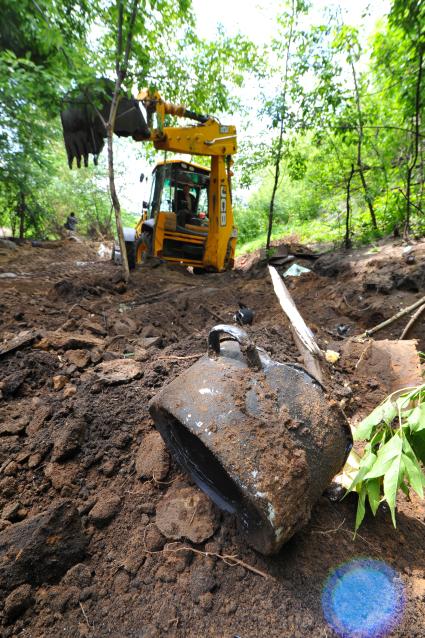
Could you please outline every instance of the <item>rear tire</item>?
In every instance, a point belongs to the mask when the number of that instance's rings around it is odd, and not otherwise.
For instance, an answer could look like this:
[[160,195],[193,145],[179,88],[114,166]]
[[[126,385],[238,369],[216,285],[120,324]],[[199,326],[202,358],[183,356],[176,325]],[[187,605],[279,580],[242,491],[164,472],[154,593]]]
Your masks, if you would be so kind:
[[136,242],[135,247],[135,253],[136,263],[145,263],[148,258],[152,256],[152,233],[147,232],[143,232],[139,238]]
[[130,242],[125,242],[129,270],[134,270],[136,265],[136,244],[135,240]]

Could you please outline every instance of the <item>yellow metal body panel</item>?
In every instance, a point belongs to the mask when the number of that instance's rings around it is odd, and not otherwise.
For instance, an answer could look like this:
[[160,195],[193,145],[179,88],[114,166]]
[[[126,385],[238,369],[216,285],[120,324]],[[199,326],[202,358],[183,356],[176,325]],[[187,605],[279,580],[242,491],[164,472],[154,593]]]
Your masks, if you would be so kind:
[[154,144],[155,148],[179,153],[183,153],[206,156],[220,156],[233,155],[237,151],[236,136],[236,128],[233,126],[223,126],[214,120],[209,120],[205,123],[197,126],[181,127],[164,127],[162,131],[154,130],[151,135],[151,140]]
[[228,255],[229,242],[235,233],[233,214],[229,184],[225,163],[225,157],[212,156],[211,167],[208,208],[209,210],[209,229],[203,261],[206,268],[210,268],[219,271],[226,269],[229,265],[226,261],[226,257],[234,260],[234,249],[232,254]]

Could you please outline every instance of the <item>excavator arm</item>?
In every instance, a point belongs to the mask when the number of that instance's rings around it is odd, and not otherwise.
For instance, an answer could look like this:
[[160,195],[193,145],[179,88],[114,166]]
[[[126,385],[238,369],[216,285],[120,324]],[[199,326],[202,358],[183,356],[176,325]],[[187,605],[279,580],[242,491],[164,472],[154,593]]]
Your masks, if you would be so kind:
[[[223,127],[214,119],[209,116],[198,114],[181,106],[164,101],[158,93],[143,89],[136,98],[128,98],[124,94],[120,96],[114,131],[119,136],[130,136],[137,141],[151,141],[158,150],[162,150],[208,156],[219,155],[231,155],[236,152],[236,132],[234,127]],[[107,135],[105,124],[108,120],[114,85],[110,80],[101,79],[94,85],[87,86],[77,94],[70,94],[65,98],[61,118],[68,163],[71,169],[75,158],[79,169],[83,158],[84,166],[88,166],[88,157],[92,153],[95,165],[102,149]],[[188,118],[199,123],[199,126],[181,127],[164,127],[165,115]],[[140,102],[146,108],[147,120],[140,108]],[[156,128],[153,127],[153,117],[156,116]]]

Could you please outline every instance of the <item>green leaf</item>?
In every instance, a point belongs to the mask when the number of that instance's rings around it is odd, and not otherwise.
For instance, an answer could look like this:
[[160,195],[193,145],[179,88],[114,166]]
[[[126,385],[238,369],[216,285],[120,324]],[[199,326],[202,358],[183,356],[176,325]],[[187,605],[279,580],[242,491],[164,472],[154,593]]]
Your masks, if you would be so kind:
[[415,452],[416,457],[423,463],[425,464],[425,431],[423,430],[417,432],[413,432],[409,437],[409,441],[411,445]]
[[381,500],[381,496],[380,491],[381,482],[379,478],[374,478],[376,479],[371,479],[365,482],[368,497],[370,506],[373,514],[375,515]]
[[411,460],[417,463],[417,458],[414,451],[413,450],[407,437],[408,436],[404,436],[402,440],[402,447],[405,454],[411,458]]
[[401,456],[402,450],[402,441],[399,435],[395,435],[379,450],[376,461],[370,471],[366,474],[365,479],[371,479],[385,475],[393,463],[393,461]]
[[369,438],[373,428],[383,422],[389,424],[396,417],[398,413],[396,405],[393,404],[389,398],[386,401],[372,411],[370,415],[362,420],[355,430],[353,436],[354,440],[363,440]]
[[362,458],[360,463],[359,470],[353,481],[349,487],[346,493],[353,491],[356,486],[363,480],[365,476],[373,466],[377,458],[375,454],[370,452]]
[[395,512],[397,491],[402,482],[404,471],[404,466],[402,458],[402,453],[400,448],[400,454],[393,458],[390,466],[385,473],[384,478],[384,496],[389,506],[394,527],[396,527]]
[[356,515],[355,526],[355,531],[356,533],[361,524],[364,518],[365,514],[366,485],[362,485],[361,491],[360,491],[359,495]]
[[406,485],[403,480],[400,485],[400,488],[403,492],[409,499],[410,496],[409,489],[407,485]]
[[415,492],[417,493],[420,498],[423,498],[423,474],[419,465],[417,461],[412,460],[407,454],[403,454],[402,458],[406,471],[410,484]]
[[411,430],[417,432],[425,429],[425,402],[413,409],[407,419],[407,422]]

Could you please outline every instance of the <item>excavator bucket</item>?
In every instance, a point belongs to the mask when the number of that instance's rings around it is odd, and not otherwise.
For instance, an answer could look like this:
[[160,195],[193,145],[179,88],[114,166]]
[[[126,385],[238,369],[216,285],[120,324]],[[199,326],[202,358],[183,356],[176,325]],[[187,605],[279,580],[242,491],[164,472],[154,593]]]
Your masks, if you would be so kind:
[[[88,158],[92,153],[95,165],[102,150],[107,133],[103,121],[108,121],[114,86],[113,82],[105,79],[99,79],[96,83],[82,88],[78,94],[72,93],[67,95],[64,100],[64,108],[61,113],[62,126],[69,167],[72,168],[74,157],[80,169],[82,157],[87,168]],[[131,136],[139,139],[149,139],[150,131],[136,99],[121,95],[118,106],[114,129],[115,134],[126,137]]]

